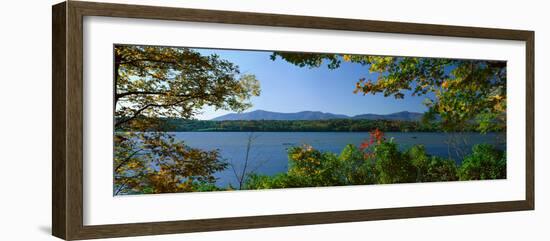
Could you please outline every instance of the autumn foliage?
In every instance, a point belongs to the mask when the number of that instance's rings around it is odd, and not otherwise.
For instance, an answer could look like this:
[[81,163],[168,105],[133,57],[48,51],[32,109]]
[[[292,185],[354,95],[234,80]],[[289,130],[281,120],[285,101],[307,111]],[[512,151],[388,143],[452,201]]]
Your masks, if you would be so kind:
[[457,165],[455,160],[441,158],[427,154],[424,146],[420,145],[413,146],[406,150],[401,150],[397,144],[390,139],[384,138],[384,133],[378,130],[373,130],[368,137],[359,148],[350,144],[345,147],[339,155],[329,152],[322,152],[308,145],[293,147],[288,150],[289,166],[289,172],[271,176],[252,174],[245,185],[245,189],[258,189],[331,186],[383,184],[469,180],[500,179],[506,178],[506,164],[504,152],[485,144],[474,146],[473,151],[461,165]]
[[115,130],[114,143],[114,181],[113,194],[157,193],[203,191],[216,190],[214,173],[225,169],[227,165],[217,150],[207,151],[188,147],[183,141],[177,140],[171,134],[159,131],[161,117],[191,118],[205,105],[220,109],[238,111],[250,107],[248,99],[259,94],[259,84],[253,75],[241,75],[237,66],[214,55],[204,56],[197,52],[187,48],[117,45],[114,50],[115,54],[115,78],[114,109],[115,115],[114,126]]
[[[397,99],[403,99],[408,95],[426,97],[424,104],[429,108],[425,115],[425,122],[439,121],[446,132],[463,131],[474,121],[477,125],[477,130],[484,133],[492,131],[505,129],[506,124],[506,82],[507,70],[505,61],[453,59],[439,58],[400,57],[341,54],[308,54],[289,52],[275,52],[271,57],[272,61],[279,58],[300,67],[318,68],[326,65],[330,69],[340,68],[342,61],[360,65],[365,67],[366,73],[362,76],[357,76],[357,80],[354,93],[366,95],[382,94],[386,97],[393,97]],[[368,74],[374,74],[375,77],[364,77]]]
[[[501,61],[355,55],[273,52],[271,60],[281,59],[300,67],[318,68],[325,65],[330,69],[337,69],[345,62],[365,66],[365,76],[357,76],[354,94],[380,94],[402,100],[408,95],[426,97],[424,104],[428,109],[421,124],[417,122],[326,120],[304,124],[300,121],[288,122],[236,122],[241,130],[266,129],[283,126],[288,129],[312,130],[325,129],[344,131],[369,131],[369,136],[358,146],[348,144],[338,153],[321,151],[310,145],[294,146],[288,149],[288,171],[270,176],[242,171],[238,189],[258,189],[402,183],[494,179],[506,178],[506,157],[504,152],[489,145],[476,145],[460,162],[429,155],[423,146],[417,145],[405,149],[386,136],[383,130],[442,130],[449,133],[458,133],[475,130],[481,133],[506,130],[506,62]],[[114,155],[113,170],[114,176],[113,195],[230,190],[234,188],[216,186],[215,174],[228,168],[228,164],[217,149],[208,151],[191,147],[168,132],[162,132],[174,119],[193,124],[193,118],[206,106],[217,110],[242,111],[251,107],[250,98],[261,95],[259,82],[253,74],[241,74],[238,66],[214,54],[204,55],[199,51],[187,48],[129,45],[115,45],[114,50]],[[204,123],[202,128],[218,128],[222,123]],[[234,130],[235,126],[226,125],[224,130]],[[248,151],[252,145],[249,139]]]

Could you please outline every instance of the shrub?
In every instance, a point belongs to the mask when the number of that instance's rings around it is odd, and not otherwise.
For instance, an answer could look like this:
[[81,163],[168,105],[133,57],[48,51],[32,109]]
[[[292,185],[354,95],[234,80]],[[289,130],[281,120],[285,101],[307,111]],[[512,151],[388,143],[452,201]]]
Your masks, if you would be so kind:
[[414,146],[403,152],[399,151],[397,144],[391,141],[382,140],[373,143],[366,148],[361,149],[353,145],[347,145],[338,156],[332,153],[319,151],[310,146],[293,147],[288,150],[289,158],[289,172],[271,176],[252,174],[248,177],[244,189],[263,189],[305,187],[353,185],[428,182],[467,180],[497,179],[506,177],[506,160],[504,152],[497,150],[490,145],[476,145],[473,149],[473,153],[465,158],[462,165],[459,169],[453,160],[428,155],[423,145]]
[[407,157],[411,159],[411,163],[416,169],[416,180],[417,182],[421,182],[426,181],[425,177],[428,172],[429,167],[430,163],[430,158],[426,152],[425,147],[422,145],[416,145],[412,147],[406,152]]
[[290,177],[287,173],[282,173],[272,176],[253,174],[249,175],[244,186],[244,189],[268,189],[283,188],[298,187],[302,187],[303,182],[295,178]]
[[221,188],[216,186],[214,183],[202,182],[193,182],[193,187],[195,191],[200,192],[218,191],[225,190]]
[[376,183],[376,176],[375,169],[373,161],[365,157],[365,154],[357,147],[353,145],[349,144],[342,150],[338,158],[341,163],[339,167],[341,169],[339,174],[343,180],[344,184],[349,185],[355,185],[372,184]]
[[471,154],[465,157],[458,173],[460,180],[475,180],[498,179],[506,178],[506,156],[504,152],[499,150],[488,144],[480,144],[474,146]]
[[457,181],[458,179],[457,170],[457,166],[454,160],[440,158],[438,157],[432,156],[430,161],[428,165],[428,169],[426,174],[424,175],[423,182],[432,182],[453,181]]
[[289,164],[289,168],[288,172],[290,175],[303,176],[315,176],[321,173],[321,165],[322,153],[311,146],[306,145],[299,147],[292,147],[288,149]]
[[378,174],[378,184],[403,183],[416,182],[416,170],[415,166],[413,166],[408,157],[399,151],[396,144],[392,142],[382,142],[374,147],[374,153],[376,160],[375,167]]
[[321,152],[307,145],[299,147],[293,147],[288,150],[289,158],[289,169],[287,173],[280,174],[273,176],[258,175],[254,174],[249,176],[245,185],[245,189],[265,189],[278,188],[301,187],[330,186],[352,185],[365,184],[372,184],[376,182],[376,177],[374,173],[374,164],[366,160],[363,153],[356,147],[352,145],[346,146],[339,156],[329,152]]
[[288,172],[289,180],[295,183],[299,183],[303,186],[335,186],[344,184],[340,174],[340,164],[337,157],[332,153],[327,152],[323,153],[308,145],[305,145],[300,147],[293,147],[288,150],[289,162],[289,168]]
[[407,153],[408,156],[411,160],[412,165],[416,168],[416,182],[426,182],[449,181],[454,181],[458,180],[457,171],[457,167],[454,161],[428,155],[423,145],[415,145],[408,150]]

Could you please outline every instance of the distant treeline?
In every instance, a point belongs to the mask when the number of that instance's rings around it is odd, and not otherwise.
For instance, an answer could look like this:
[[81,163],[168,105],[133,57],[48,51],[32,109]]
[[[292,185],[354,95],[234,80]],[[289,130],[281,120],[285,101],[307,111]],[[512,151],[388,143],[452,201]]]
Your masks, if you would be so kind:
[[321,120],[242,120],[220,121],[198,120],[190,120],[166,118],[161,121],[160,130],[170,132],[365,132],[377,129],[386,132],[426,132],[441,131],[439,124],[425,124],[421,122],[415,121],[383,120],[363,120],[343,119]]

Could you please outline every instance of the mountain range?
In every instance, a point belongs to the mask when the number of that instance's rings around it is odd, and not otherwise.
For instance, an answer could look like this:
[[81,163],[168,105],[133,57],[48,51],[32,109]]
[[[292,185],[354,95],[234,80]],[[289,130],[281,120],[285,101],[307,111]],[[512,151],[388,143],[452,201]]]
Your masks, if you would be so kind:
[[232,113],[224,115],[211,119],[214,121],[237,120],[317,120],[340,119],[357,119],[380,120],[378,119],[389,120],[416,121],[420,120],[423,114],[421,113],[404,111],[388,114],[362,114],[353,116],[349,116],[340,114],[327,113],[318,111],[304,111],[293,113],[288,113],[274,112],[262,110],[255,110],[255,111],[240,113]]

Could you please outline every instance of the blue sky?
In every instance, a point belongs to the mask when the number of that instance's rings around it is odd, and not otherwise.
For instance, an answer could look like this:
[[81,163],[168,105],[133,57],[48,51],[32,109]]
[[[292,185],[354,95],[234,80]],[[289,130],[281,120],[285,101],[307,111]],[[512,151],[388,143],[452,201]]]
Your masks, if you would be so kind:
[[[375,79],[376,74],[369,74],[367,67],[352,63],[342,62],[339,69],[331,70],[324,66],[317,68],[299,67],[291,64],[279,58],[273,62],[269,57],[271,52],[265,51],[222,50],[211,49],[193,49],[204,55],[216,53],[221,57],[239,66],[241,73],[246,74],[254,74],[260,82],[261,88],[261,96],[251,98],[253,106],[244,112],[256,110],[263,110],[289,113],[303,111],[319,111],[337,114],[353,115],[370,113],[381,114],[387,114],[402,111],[423,112],[428,109],[421,103],[426,97],[415,97],[407,93],[404,99],[395,99],[391,97],[385,97],[381,94],[371,95],[354,94],[355,84],[360,77]],[[232,112],[228,111],[216,111],[206,106],[196,118],[201,119],[210,119]]]

